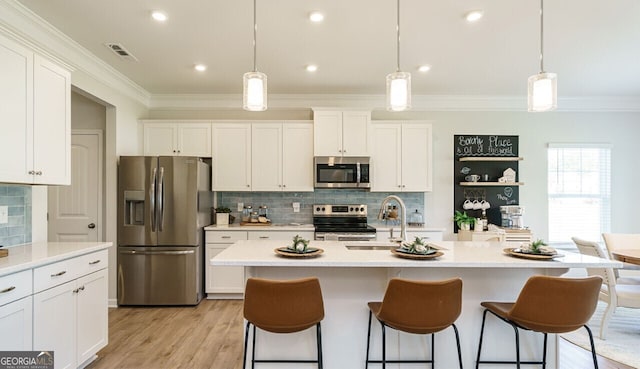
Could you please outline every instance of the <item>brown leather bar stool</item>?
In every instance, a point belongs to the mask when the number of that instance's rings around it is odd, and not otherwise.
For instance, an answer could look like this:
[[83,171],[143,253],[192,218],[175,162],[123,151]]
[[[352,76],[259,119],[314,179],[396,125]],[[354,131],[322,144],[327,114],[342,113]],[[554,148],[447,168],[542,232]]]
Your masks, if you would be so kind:
[[[476,369],[482,364],[516,364],[518,369],[523,364],[537,364],[546,367],[547,333],[567,333],[583,327],[587,330],[590,339],[594,368],[598,368],[595,348],[592,333],[587,324],[595,310],[602,282],[602,277],[598,276],[583,278],[569,278],[542,276],[534,276],[529,278],[519,295],[515,303],[507,302],[481,302],[484,308],[483,319],[476,363]],[[480,358],[485,322],[488,311],[503,321],[511,325],[515,331],[516,353],[516,361],[481,361]],[[542,361],[520,361],[518,328],[544,333],[544,348]]]
[[[253,325],[252,357],[251,368],[255,368],[255,363],[318,363],[318,368],[322,368],[322,354],[321,331],[320,323],[324,316],[323,300],[319,280],[315,278],[309,278],[281,281],[253,278],[249,278],[246,282],[244,304],[244,317],[247,321],[245,331],[243,369],[246,367],[246,362],[249,328]],[[317,360],[255,360],[255,350],[256,327],[272,333],[290,333],[303,331],[315,325],[316,327]]]
[[[397,278],[393,278],[389,282],[382,302],[369,302],[369,324],[367,342],[366,369],[369,363],[382,363],[382,367],[386,369],[386,363],[431,363],[434,368],[434,334],[452,326],[455,332],[459,363],[462,369],[462,362],[460,342],[458,330],[454,323],[461,313],[462,295],[462,280],[458,278],[440,281],[415,281]],[[386,327],[413,334],[431,334],[431,360],[386,360]],[[372,315],[376,316],[382,327],[382,360],[369,360],[369,355]]]

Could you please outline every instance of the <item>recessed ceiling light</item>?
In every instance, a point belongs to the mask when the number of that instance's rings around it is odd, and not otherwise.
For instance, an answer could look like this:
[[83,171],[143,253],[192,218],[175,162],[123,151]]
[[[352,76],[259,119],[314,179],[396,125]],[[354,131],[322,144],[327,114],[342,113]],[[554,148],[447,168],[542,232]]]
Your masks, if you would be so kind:
[[311,64],[306,66],[306,70],[309,72],[313,72],[317,71],[318,67],[319,66],[315,65]]
[[324,14],[320,12],[316,11],[312,12],[311,12],[309,16],[310,21],[317,23],[322,22],[324,19]]
[[194,67],[195,70],[201,72],[206,71],[207,67],[206,65],[202,64],[196,64]]
[[418,71],[421,72],[425,73],[429,71],[430,71],[431,67],[430,65],[423,65],[418,67]]
[[161,11],[155,10],[157,11],[152,11],[151,15],[153,19],[157,21],[162,22],[166,21],[168,18],[167,14]]
[[484,13],[482,10],[474,10],[467,13],[466,12],[465,18],[467,21],[471,23],[476,22],[482,18]]

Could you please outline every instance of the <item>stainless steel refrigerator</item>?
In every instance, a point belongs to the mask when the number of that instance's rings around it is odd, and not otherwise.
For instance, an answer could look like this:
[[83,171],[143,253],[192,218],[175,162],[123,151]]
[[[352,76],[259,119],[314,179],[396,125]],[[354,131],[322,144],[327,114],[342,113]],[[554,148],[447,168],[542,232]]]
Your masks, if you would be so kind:
[[197,305],[203,297],[203,244],[204,240],[203,227],[208,224],[212,197],[210,182],[211,175],[210,166],[197,157],[160,157],[120,156],[118,172],[118,254],[117,260],[118,305]]

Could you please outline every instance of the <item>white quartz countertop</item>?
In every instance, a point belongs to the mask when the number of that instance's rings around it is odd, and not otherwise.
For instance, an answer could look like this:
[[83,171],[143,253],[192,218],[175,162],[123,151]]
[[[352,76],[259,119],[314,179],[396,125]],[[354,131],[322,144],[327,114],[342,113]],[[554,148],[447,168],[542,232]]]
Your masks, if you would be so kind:
[[112,246],[112,242],[39,242],[27,244],[5,247],[9,252],[9,256],[0,258],[0,276],[6,275],[24,270],[33,268],[74,257],[105,249]]
[[276,254],[274,249],[288,245],[288,241],[266,240],[243,240],[235,243],[211,259],[210,264],[216,266],[259,266],[324,267],[424,267],[447,268],[565,268],[588,267],[606,267],[621,268],[623,263],[561,250],[557,251],[565,256],[551,260],[533,260],[513,257],[504,253],[503,249],[510,247],[517,247],[519,243],[514,244],[493,242],[450,241],[441,241],[433,242],[444,254],[436,259],[422,260],[405,259],[395,256],[388,250],[348,250],[344,245],[368,245],[372,242],[311,241],[309,247],[323,248],[324,252],[320,256],[312,258],[303,258],[283,257]]
[[204,227],[205,231],[311,231],[315,231],[313,224],[282,224],[260,225],[247,225],[232,224],[228,225],[221,226],[215,225],[211,225]]

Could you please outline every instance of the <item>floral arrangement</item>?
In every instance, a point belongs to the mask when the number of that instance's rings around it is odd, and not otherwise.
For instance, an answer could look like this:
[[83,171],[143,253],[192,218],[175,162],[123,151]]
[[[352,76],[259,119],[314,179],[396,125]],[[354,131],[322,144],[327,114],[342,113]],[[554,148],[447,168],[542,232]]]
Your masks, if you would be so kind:
[[539,239],[535,241],[527,244],[522,244],[520,247],[520,252],[532,254],[553,255],[557,254],[557,252],[553,247],[548,246],[543,240]]
[[308,245],[310,241],[303,238],[298,235],[296,235],[293,239],[293,241],[291,245],[287,246],[287,249],[294,252],[299,253],[303,253],[307,252]]
[[436,249],[432,247],[427,243],[425,243],[423,239],[419,237],[415,237],[414,241],[410,243],[403,243],[401,247],[402,251],[405,252],[415,254],[420,254],[425,255],[430,254],[436,252]]

